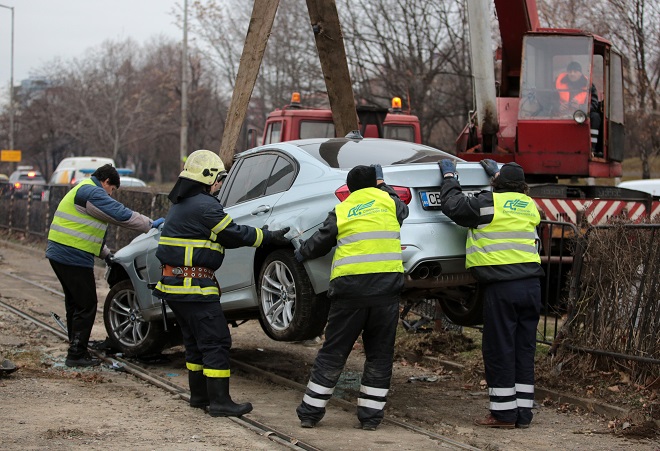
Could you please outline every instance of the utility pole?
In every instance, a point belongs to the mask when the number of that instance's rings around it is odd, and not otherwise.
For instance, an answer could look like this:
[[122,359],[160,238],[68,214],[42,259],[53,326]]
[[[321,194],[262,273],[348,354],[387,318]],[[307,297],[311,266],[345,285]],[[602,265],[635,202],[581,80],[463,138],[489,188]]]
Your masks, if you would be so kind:
[[14,89],[14,7],[10,7],[5,5],[0,5],[0,7],[6,8],[11,10],[11,66],[9,104],[10,121],[9,142],[9,148],[14,151],[14,97],[13,93]]
[[188,154],[187,146],[188,136],[188,52],[187,24],[188,20],[188,1],[184,0],[184,15],[182,57],[181,106],[181,120],[180,143],[180,165],[182,170]]

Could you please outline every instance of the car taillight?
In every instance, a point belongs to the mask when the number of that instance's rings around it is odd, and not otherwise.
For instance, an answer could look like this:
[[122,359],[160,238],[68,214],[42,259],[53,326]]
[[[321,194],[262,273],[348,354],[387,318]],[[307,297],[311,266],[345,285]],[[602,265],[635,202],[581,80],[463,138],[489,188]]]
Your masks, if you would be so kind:
[[70,184],[73,185],[75,185],[76,181],[75,177],[74,176],[71,180]]
[[21,184],[20,182],[15,182],[14,184],[14,188],[16,189],[20,189],[22,185]]
[[[395,186],[391,186],[395,191],[400,198],[405,204],[409,204],[412,198],[410,190],[408,187]],[[345,200],[350,194],[350,192],[346,184],[338,188],[335,192],[336,197],[340,200],[340,202]]]

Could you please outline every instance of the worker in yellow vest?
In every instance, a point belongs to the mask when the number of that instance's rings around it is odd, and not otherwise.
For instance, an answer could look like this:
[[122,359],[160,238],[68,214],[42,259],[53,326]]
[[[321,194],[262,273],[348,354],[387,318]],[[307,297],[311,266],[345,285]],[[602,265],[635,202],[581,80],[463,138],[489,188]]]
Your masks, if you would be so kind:
[[540,222],[540,216],[533,199],[529,197],[523,168],[515,163],[507,163],[500,169],[495,161],[487,159],[480,162],[491,179],[492,191],[483,191],[474,196],[466,196],[462,191],[453,160],[446,159],[439,162],[442,177],[441,196],[441,211],[457,224],[468,228],[466,244],[466,266],[482,286],[484,299],[484,321],[482,349],[490,401],[490,414],[474,421],[477,426],[503,428],[528,428],[531,422],[534,397],[534,358],[536,346],[536,331],[539,320],[541,300],[540,278],[544,275],[538,253],[536,227]]
[[361,333],[366,356],[358,400],[357,414],[362,430],[375,430],[384,417],[383,411],[390,384],[400,295],[404,284],[400,236],[400,226],[408,214],[408,208],[392,188],[384,183],[381,165],[369,166],[356,166],[347,174],[347,185],[351,194],[331,211],[321,227],[308,240],[300,242],[295,254],[298,261],[317,258],[327,254],[336,246],[332,265],[328,295],[331,301],[324,343],[315,360],[305,394],[297,412],[303,428],[312,428],[322,419],[328,402],[355,342]]
[[113,224],[141,232],[160,226],[163,222],[162,218],[155,221],[126,207],[110,196],[120,187],[120,178],[116,169],[110,163],[100,167],[87,179],[79,183],[67,193],[59,204],[49,230],[46,255],[63,288],[65,295],[65,302],[68,336],[70,344],[65,362],[68,367],[85,367],[98,365],[100,361],[91,357],[87,349],[97,310],[97,298],[94,271],[94,257],[98,257],[111,264],[112,255],[110,250],[105,244],[105,237],[108,223]]

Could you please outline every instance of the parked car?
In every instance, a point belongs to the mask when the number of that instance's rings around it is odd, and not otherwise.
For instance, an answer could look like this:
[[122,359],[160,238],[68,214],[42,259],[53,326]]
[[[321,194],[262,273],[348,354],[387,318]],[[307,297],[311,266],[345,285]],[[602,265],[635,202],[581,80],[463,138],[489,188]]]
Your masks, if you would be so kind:
[[[440,212],[439,197],[441,177],[437,162],[445,158],[456,158],[463,187],[467,191],[479,191],[489,186],[489,180],[479,163],[467,163],[437,149],[409,142],[379,139],[320,138],[265,145],[239,154],[218,196],[227,213],[239,224],[275,229],[290,226],[289,238],[309,238],[325,219],[329,211],[349,194],[345,182],[348,171],[356,165],[382,164],[386,182],[396,190],[411,212],[400,230],[405,272],[405,300],[437,298],[452,321],[464,324],[478,323],[482,317],[480,299],[474,281],[465,268],[465,249],[466,229],[458,226]],[[216,274],[222,290],[221,304],[229,321],[258,318],[265,333],[277,341],[295,341],[320,335],[325,325],[329,306],[325,294],[328,288],[332,253],[322,258],[298,263],[293,256],[293,247],[266,247],[260,248],[246,247],[226,250],[224,264]],[[151,230],[115,253],[115,259],[105,276],[111,288],[104,305],[104,321],[111,342],[127,354],[151,353],[162,347],[168,338],[164,333],[161,302],[152,296],[150,286],[160,279],[160,262],[154,257],[161,231]]]
[[138,178],[127,176],[121,176],[120,174],[120,187],[122,188],[135,187],[146,187],[147,185],[144,181]]
[[635,190],[645,192],[657,197],[660,197],[660,179],[642,179],[640,180],[631,180],[622,182],[617,185],[619,188],[623,188]]
[[30,192],[32,198],[41,200],[45,187],[46,181],[40,172],[36,171],[30,166],[19,166],[17,170],[12,173],[9,177],[9,189],[5,194],[14,196],[14,198],[26,198]]

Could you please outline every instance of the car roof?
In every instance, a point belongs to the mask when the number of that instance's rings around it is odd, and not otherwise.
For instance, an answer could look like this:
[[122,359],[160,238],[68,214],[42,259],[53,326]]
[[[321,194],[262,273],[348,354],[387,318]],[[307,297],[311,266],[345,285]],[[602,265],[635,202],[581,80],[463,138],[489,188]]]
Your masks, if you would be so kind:
[[350,169],[358,165],[380,164],[384,166],[389,165],[436,162],[448,158],[458,161],[465,161],[446,152],[432,147],[406,141],[377,138],[352,139],[346,138],[313,138],[302,140],[289,141],[282,143],[270,144],[238,154],[239,158],[253,153],[277,149],[287,150],[285,145],[295,146],[329,167],[341,169]]

